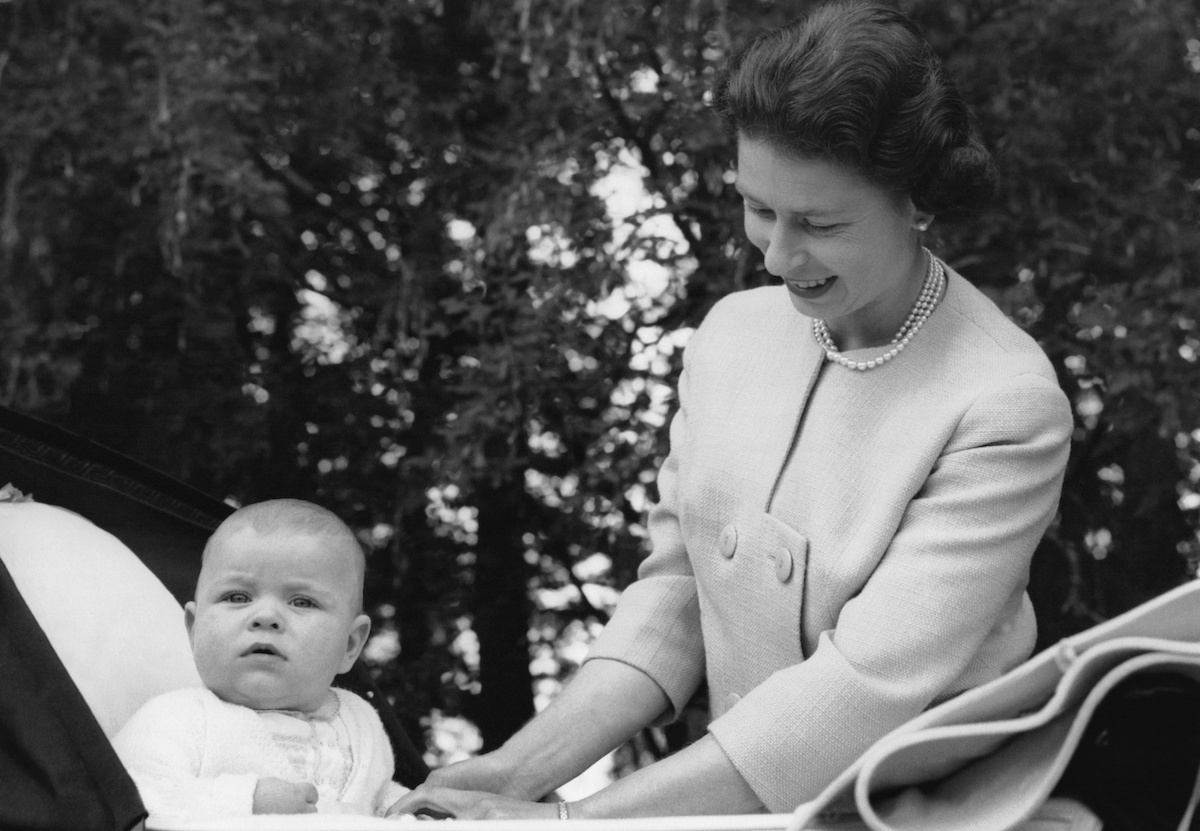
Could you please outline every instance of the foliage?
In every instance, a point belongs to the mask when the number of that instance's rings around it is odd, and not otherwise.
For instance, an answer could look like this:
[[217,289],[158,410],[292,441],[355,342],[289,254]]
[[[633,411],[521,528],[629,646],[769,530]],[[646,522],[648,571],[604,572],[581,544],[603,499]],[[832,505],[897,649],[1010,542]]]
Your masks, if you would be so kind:
[[[0,2],[0,403],[54,420],[223,497],[243,502],[289,493],[319,500],[343,513],[371,548],[369,600],[377,631],[371,653],[380,681],[413,728],[432,711],[469,717],[490,747],[503,740],[569,672],[646,551],[642,515],[666,446],[665,421],[686,335],[719,295],[768,280],[740,233],[728,142],[704,106],[704,90],[729,46],[800,7],[755,0],[341,0],[124,0]],[[1200,21],[1186,0],[914,0],[909,3],[974,106],[1003,171],[1002,198],[980,219],[937,228],[934,245],[1044,344],[1077,408],[1077,430],[1061,515],[1038,554],[1033,588],[1046,643],[1174,585],[1196,563],[1200,428],[1199,374]],[[658,754],[687,735],[646,735],[631,753]]]
[[945,248],[960,253],[962,267],[992,290],[1002,307],[1040,340],[1059,370],[1061,383],[1076,404],[1077,427],[1059,521],[1043,545],[1032,587],[1045,644],[1174,586],[1200,561],[1197,533],[1200,425],[1197,317],[1200,312],[1200,213],[1197,201],[1200,167],[1200,20],[1190,4],[1170,1],[1082,3],[1059,0],[1047,3],[925,4],[953,74],[961,80],[1001,165],[1004,187],[995,209],[974,223],[945,233]]

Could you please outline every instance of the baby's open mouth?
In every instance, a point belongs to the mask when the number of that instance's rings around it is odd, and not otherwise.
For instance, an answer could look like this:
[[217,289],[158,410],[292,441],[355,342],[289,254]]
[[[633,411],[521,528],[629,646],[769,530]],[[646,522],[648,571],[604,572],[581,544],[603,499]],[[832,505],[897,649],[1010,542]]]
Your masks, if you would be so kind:
[[263,643],[256,643],[244,652],[242,656],[257,655],[268,655],[278,657],[284,657],[276,648],[269,644]]

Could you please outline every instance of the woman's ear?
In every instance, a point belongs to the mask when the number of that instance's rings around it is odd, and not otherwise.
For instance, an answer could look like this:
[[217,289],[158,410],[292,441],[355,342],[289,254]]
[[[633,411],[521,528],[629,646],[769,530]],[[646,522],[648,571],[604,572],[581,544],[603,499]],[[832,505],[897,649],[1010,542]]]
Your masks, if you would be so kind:
[[367,614],[360,614],[353,620],[347,642],[347,649],[338,674],[347,672],[351,669],[365,645],[370,632],[371,620]]
[[926,231],[934,219],[934,215],[922,212],[918,212],[914,215],[913,222],[913,226],[917,231],[922,232]]

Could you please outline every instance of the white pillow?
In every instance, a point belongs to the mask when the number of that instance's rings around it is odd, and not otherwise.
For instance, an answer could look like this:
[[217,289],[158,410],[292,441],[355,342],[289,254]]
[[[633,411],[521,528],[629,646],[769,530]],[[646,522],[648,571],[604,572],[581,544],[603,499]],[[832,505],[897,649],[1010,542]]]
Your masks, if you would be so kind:
[[111,738],[144,702],[161,692],[201,684],[191,654],[181,605],[139,558],[118,539],[77,514],[54,506],[30,502],[0,502],[0,558],[105,732]]

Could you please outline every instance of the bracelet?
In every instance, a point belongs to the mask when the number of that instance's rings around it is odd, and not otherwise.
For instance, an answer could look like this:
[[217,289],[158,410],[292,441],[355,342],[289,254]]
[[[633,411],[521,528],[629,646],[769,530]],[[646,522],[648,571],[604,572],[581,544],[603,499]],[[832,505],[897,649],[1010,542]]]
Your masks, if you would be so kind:
[[557,805],[558,813],[558,818],[561,820],[568,820],[570,819],[568,807],[568,802],[564,800],[560,800]]

